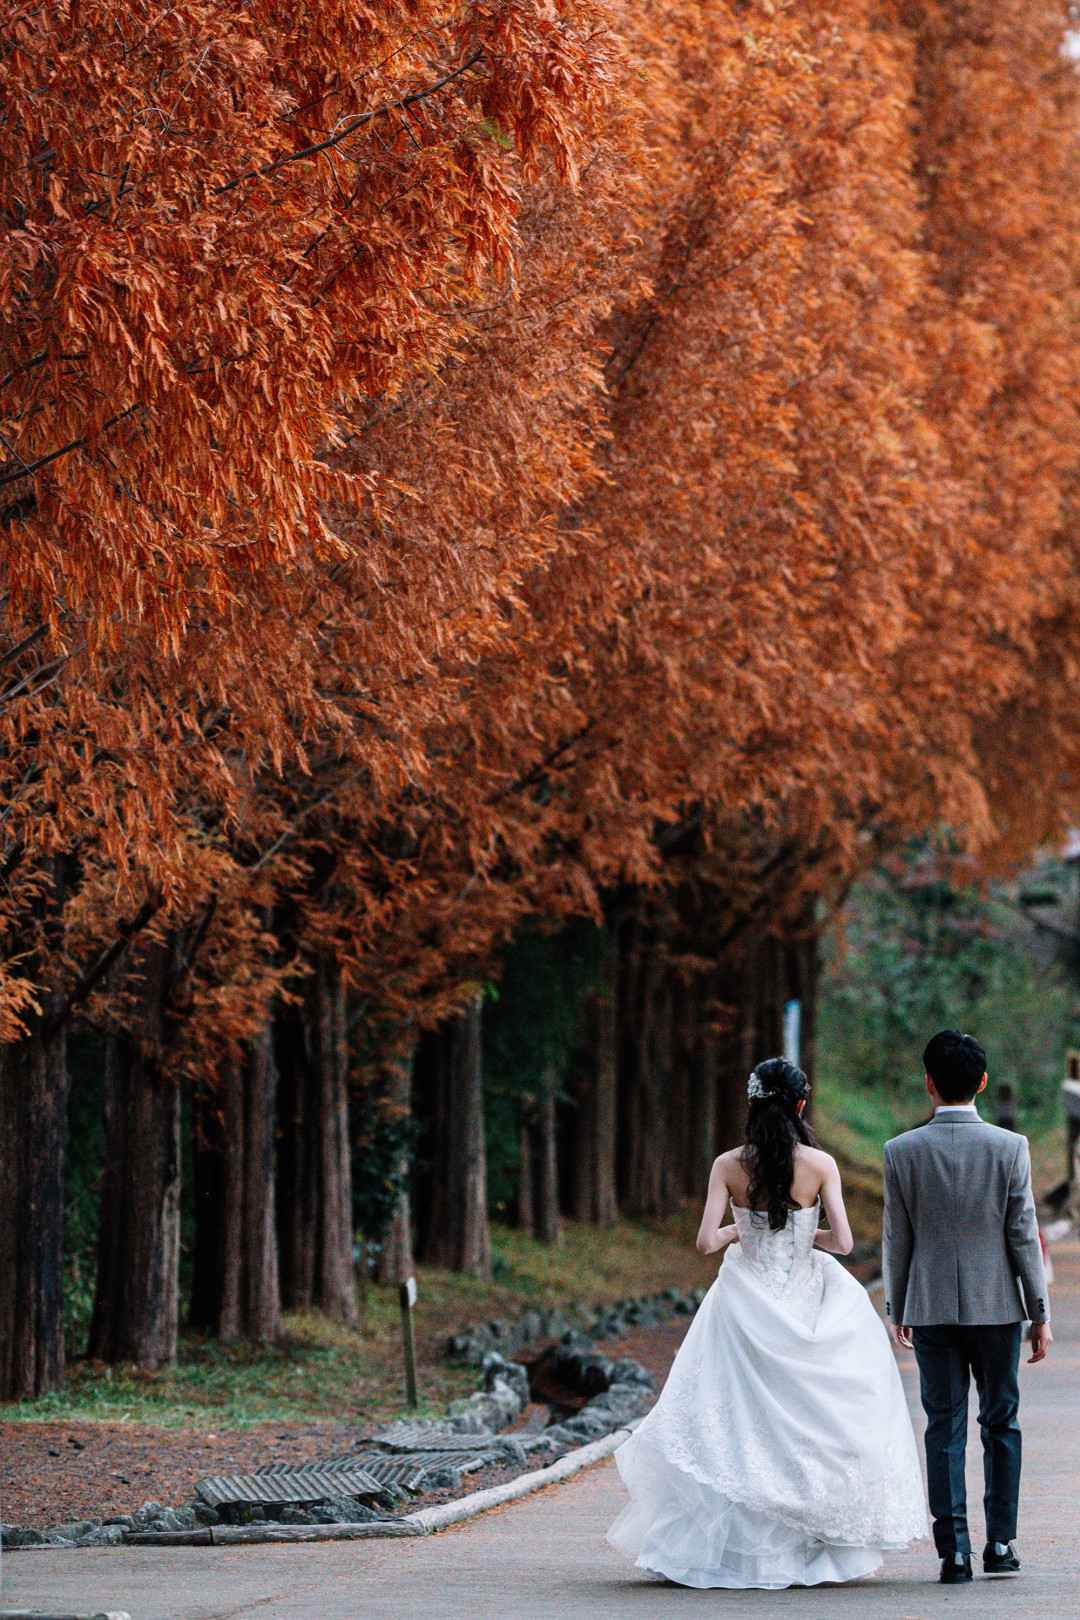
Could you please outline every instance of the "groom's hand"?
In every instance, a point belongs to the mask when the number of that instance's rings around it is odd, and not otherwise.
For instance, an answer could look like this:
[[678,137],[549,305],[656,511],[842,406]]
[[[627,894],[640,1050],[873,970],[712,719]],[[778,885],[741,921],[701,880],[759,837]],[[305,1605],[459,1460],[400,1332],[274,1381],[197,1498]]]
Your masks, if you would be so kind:
[[1053,1341],[1053,1337],[1049,1323],[1040,1323],[1032,1325],[1031,1334],[1031,1343],[1032,1353],[1028,1360],[1030,1364],[1038,1362],[1044,1359]]
[[889,1331],[895,1345],[908,1349],[912,1348],[911,1328],[905,1325],[898,1327],[889,1322]]

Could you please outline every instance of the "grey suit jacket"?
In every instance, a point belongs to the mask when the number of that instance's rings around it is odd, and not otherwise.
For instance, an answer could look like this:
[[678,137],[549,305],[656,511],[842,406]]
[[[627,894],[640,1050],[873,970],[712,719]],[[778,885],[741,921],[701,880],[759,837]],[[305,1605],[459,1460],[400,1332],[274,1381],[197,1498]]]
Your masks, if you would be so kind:
[[887,1143],[884,1152],[884,1223],[883,1266],[887,1314],[895,1325],[996,1325],[1028,1319],[1037,1323],[1049,1320],[1046,1281],[1031,1185],[1030,1155],[1025,1137],[986,1123],[973,1113],[941,1116]]

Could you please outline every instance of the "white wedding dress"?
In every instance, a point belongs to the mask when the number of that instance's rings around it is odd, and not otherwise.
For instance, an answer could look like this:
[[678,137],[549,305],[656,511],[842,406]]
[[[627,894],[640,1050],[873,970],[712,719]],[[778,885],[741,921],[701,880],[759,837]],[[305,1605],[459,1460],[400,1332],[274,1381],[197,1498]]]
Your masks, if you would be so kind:
[[897,1549],[928,1534],[922,1478],[911,1423],[887,1333],[862,1286],[833,1257],[813,1247],[820,1214],[816,1206],[792,1212],[781,1232],[771,1232],[766,1215],[734,1208],[740,1241],[728,1248],[718,1277],[693,1320],[657,1404],[614,1456],[631,1499],[607,1538],[641,1567],[690,1587],[772,1588],[847,1581],[876,1573],[884,1549]]

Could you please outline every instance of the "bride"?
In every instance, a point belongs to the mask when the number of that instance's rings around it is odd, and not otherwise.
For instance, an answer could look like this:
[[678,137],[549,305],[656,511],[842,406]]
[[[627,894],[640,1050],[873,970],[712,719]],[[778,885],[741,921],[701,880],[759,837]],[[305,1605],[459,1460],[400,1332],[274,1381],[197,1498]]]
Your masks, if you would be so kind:
[[[631,1500],[609,1532],[609,1540],[641,1567],[690,1587],[775,1588],[852,1580],[878,1571],[882,1553],[928,1535],[922,1481],[911,1424],[888,1337],[862,1286],[827,1252],[848,1254],[852,1241],[835,1160],[815,1147],[802,1115],[810,1087],[804,1072],[782,1058],[760,1063],[750,1077],[746,1144],[715,1160],[698,1241],[702,1253],[730,1252],[689,1329],[655,1408],[615,1456]],[[719,1227],[730,1201],[735,1226]],[[829,1226],[818,1229],[822,1207]]]

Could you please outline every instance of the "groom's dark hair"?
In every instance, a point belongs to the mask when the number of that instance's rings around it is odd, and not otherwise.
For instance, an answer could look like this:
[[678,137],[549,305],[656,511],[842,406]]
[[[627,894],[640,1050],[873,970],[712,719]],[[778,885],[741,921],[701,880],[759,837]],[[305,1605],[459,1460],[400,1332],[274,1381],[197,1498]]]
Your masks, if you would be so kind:
[[934,1035],[925,1048],[923,1058],[926,1073],[932,1081],[943,1102],[952,1104],[969,1103],[977,1093],[983,1076],[988,1071],[985,1050],[973,1036],[949,1028]]

